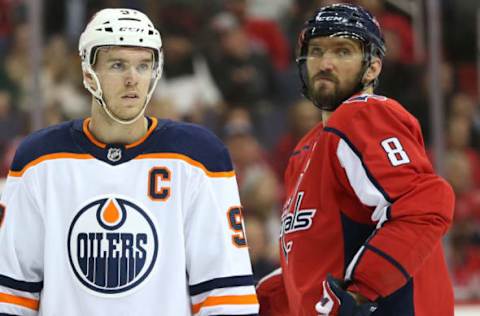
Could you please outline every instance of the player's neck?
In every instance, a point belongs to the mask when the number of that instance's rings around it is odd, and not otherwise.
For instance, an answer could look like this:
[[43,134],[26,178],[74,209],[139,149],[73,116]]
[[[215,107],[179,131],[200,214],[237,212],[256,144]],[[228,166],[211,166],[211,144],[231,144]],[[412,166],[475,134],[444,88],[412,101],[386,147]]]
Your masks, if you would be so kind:
[[328,120],[333,113],[333,111],[328,111],[322,110],[321,114],[322,116],[322,120],[323,126],[326,126],[328,121]]
[[[329,119],[333,113],[333,111],[326,111],[322,110],[322,120],[323,126],[326,126]],[[359,94],[373,94],[373,88],[370,84],[366,89],[362,90]]]
[[142,138],[147,133],[148,127],[148,120],[143,116],[131,124],[121,124],[112,120],[102,109],[95,105],[99,108],[97,111],[93,110],[91,119],[88,128],[92,135],[100,142],[108,144],[130,144]]

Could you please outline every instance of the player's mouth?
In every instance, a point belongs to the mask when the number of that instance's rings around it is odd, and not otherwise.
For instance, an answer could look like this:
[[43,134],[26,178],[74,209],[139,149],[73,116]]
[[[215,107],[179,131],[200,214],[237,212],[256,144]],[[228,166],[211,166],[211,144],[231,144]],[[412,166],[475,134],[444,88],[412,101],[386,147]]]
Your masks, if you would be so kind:
[[316,75],[313,78],[314,81],[323,82],[330,82],[336,84],[338,83],[338,81],[336,77],[332,74],[328,73],[320,73]]
[[133,92],[129,93],[128,93],[122,96],[122,99],[138,99],[139,97],[137,93]]
[[313,79],[318,82],[330,82],[334,84],[338,83],[337,82],[334,78],[321,76],[319,76]]

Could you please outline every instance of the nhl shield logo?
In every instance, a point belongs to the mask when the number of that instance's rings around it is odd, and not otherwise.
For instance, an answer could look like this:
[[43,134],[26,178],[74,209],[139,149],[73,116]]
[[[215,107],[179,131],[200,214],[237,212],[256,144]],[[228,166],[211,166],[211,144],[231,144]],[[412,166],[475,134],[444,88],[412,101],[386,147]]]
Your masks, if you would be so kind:
[[103,196],[88,203],[77,212],[70,226],[67,243],[69,260],[75,278],[82,284],[84,289],[95,295],[104,296],[111,296],[126,295],[131,293],[146,281],[154,268],[159,248],[157,229],[153,218],[148,211],[127,198],[114,196]]
[[119,161],[122,157],[122,150],[119,148],[109,148],[107,153],[107,157],[109,161],[115,162]]

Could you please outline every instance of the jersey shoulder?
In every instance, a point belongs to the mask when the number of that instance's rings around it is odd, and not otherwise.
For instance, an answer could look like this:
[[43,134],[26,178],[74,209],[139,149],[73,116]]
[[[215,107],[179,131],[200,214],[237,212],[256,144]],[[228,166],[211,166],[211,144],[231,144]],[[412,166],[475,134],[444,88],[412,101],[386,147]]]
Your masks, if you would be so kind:
[[355,96],[345,101],[334,113],[327,124],[331,128],[346,132],[355,130],[360,127],[368,128],[372,133],[378,130],[387,131],[390,129],[394,131],[398,129],[406,129],[416,133],[421,129],[416,118],[412,115],[399,103],[396,100],[383,96],[371,94],[362,94],[364,95]]
[[170,153],[179,154],[187,157],[200,163],[210,171],[215,172],[233,171],[233,166],[228,151],[223,142],[211,131],[204,127],[195,124],[165,120],[159,123],[159,125],[155,132],[153,145],[148,148],[147,153]]
[[80,153],[83,151],[77,146],[76,146],[72,136],[72,128],[74,121],[69,121],[60,124],[41,129],[30,134],[23,139],[17,149],[11,168],[12,171],[20,171],[29,163],[43,156],[58,153]]

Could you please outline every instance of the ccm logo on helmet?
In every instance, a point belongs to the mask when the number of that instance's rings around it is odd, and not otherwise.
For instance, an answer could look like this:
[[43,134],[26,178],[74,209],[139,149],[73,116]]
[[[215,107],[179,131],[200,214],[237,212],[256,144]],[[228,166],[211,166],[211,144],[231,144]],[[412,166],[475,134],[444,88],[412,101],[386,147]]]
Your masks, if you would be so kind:
[[151,273],[155,263],[158,252],[158,234],[152,217],[147,210],[143,209],[135,203],[124,198],[109,196],[98,198],[81,208],[72,221],[68,236],[68,254],[71,267],[75,276],[85,288],[97,295],[106,296],[123,293],[129,293],[139,286]]
[[347,20],[343,17],[331,16],[325,16],[319,15],[316,17],[316,21],[342,21]]
[[129,32],[144,33],[145,30],[143,28],[133,27],[120,27],[119,30],[121,32]]

